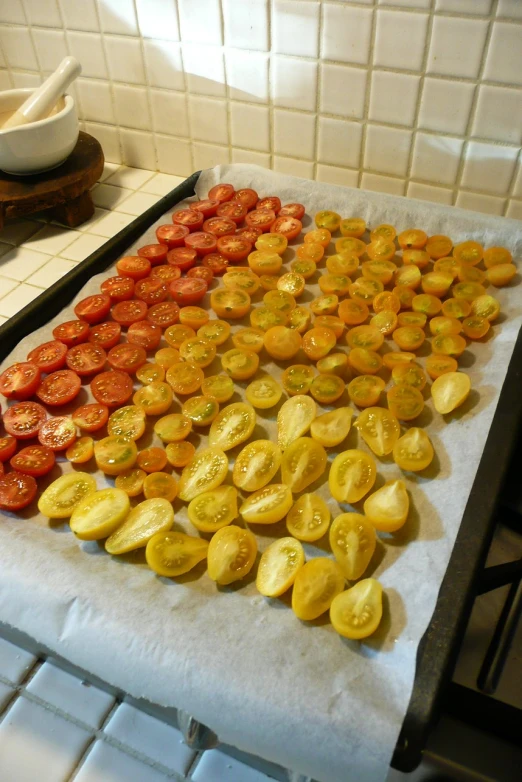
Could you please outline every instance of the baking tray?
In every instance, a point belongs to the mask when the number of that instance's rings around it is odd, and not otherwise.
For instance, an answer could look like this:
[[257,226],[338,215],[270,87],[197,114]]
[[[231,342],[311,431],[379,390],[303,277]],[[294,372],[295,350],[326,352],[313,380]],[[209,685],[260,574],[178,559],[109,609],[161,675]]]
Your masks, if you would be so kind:
[[[413,690],[391,765],[399,771],[412,771],[419,763],[430,731],[438,718],[476,592],[477,585],[491,539],[495,523],[495,511],[502,484],[519,432],[522,416],[522,330],[517,340],[484,450],[463,517],[431,621],[419,645]],[[4,360],[20,340],[55,317],[74,297],[91,277],[107,269],[151,226],[168,210],[195,193],[195,186],[201,172],[196,172],[112,238],[75,268],[0,327],[0,361]],[[10,637],[44,656],[48,656],[48,650],[38,644],[38,639],[29,639],[11,632]],[[87,672],[68,666],[86,680],[92,678]]]

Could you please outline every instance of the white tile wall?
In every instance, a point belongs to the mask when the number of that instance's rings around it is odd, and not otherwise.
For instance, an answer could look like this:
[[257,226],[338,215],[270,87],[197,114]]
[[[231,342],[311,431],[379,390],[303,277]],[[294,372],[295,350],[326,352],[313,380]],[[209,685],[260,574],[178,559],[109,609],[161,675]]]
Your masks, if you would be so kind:
[[[109,161],[185,176],[201,166],[226,161],[246,161],[327,181],[383,186],[389,191],[439,200],[441,185],[448,203],[471,204],[465,193],[487,196],[472,203],[498,214],[498,205],[489,196],[501,197],[503,214],[518,214],[515,197],[515,162],[520,159],[522,136],[522,0],[240,0],[65,0],[12,0],[0,3],[0,88],[35,86],[67,51],[80,59],[84,69],[77,90],[80,115],[86,130],[99,138]],[[498,164],[500,173],[492,179],[489,173]]]

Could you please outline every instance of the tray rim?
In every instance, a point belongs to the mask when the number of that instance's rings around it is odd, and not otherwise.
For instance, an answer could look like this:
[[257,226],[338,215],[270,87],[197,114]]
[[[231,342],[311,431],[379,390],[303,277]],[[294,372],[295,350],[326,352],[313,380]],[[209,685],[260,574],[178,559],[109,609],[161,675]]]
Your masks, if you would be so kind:
[[[515,445],[522,420],[522,396],[519,392],[522,378],[522,328],[518,335],[482,455],[429,625],[419,643],[412,693],[391,763],[392,768],[408,773],[418,766],[430,731],[439,717],[474,598],[478,579],[486,558],[495,523],[495,512],[502,483]],[[0,362],[5,359],[21,339],[53,318],[68,304],[91,277],[103,271],[113,262],[170,208],[195,193],[195,186],[202,171],[196,171],[104,244],[0,327]],[[0,622],[0,631],[41,656],[46,658],[50,651],[33,638]],[[115,693],[115,687],[60,658],[60,663],[84,678]]]

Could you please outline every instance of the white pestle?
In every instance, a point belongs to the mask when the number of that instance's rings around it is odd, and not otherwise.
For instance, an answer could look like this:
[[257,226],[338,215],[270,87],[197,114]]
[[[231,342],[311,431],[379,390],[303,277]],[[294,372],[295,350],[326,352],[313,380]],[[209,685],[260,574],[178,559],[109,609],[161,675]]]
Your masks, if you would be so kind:
[[65,57],[54,73],[50,75],[42,85],[32,93],[29,97],[5,122],[2,127],[3,130],[34,122],[47,116],[75,78],[80,75],[82,69],[79,61],[75,57]]

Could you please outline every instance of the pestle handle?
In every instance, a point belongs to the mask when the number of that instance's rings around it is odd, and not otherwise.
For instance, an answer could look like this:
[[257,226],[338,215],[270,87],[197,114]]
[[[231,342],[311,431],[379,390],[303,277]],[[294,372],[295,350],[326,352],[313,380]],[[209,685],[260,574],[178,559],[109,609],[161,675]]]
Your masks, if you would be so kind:
[[3,125],[3,130],[13,127],[34,122],[43,118],[49,113],[74,79],[81,73],[81,65],[77,59],[69,56],[63,59],[58,67],[39,88],[37,88]]

